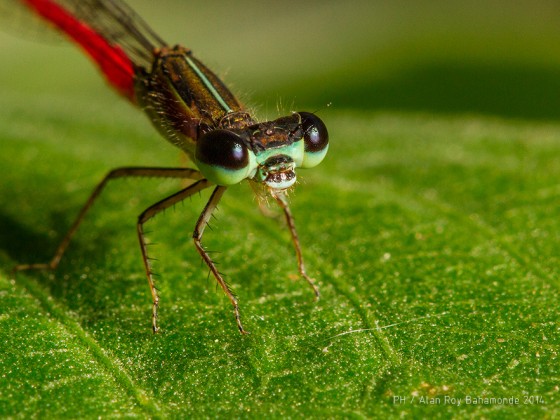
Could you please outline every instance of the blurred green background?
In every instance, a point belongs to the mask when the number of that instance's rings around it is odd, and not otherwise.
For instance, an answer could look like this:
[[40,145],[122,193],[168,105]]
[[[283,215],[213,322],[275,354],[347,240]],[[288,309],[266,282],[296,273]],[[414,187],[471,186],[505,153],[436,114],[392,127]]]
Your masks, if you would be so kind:
[[[477,113],[524,118],[555,119],[560,116],[560,5],[554,1],[515,1],[487,0],[445,1],[441,0],[393,1],[298,1],[266,2],[247,0],[233,2],[211,1],[153,1],[131,0],[131,5],[171,44],[180,43],[193,49],[194,53],[225,79],[241,97],[265,113],[275,113],[277,108],[311,106],[320,109],[330,103],[336,110],[345,108],[422,111],[444,113]],[[3,35],[0,39],[6,63],[0,71],[6,90],[24,87],[30,92],[69,90],[85,91],[83,85],[97,82],[96,75],[70,47],[35,45]],[[30,77],[25,70],[29,66],[38,66],[36,77]],[[5,83],[20,76],[22,83]],[[75,72],[78,65],[83,67],[83,71]]]

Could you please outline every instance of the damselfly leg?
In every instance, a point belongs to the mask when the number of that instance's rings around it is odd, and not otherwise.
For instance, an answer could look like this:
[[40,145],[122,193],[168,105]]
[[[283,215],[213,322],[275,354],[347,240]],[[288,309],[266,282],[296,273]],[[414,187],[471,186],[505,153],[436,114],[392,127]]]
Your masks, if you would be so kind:
[[109,181],[120,178],[131,177],[151,177],[168,178],[189,179],[197,182],[169,197],[149,207],[139,216],[137,227],[143,260],[153,300],[153,315],[152,319],[153,331],[157,333],[157,311],[159,303],[159,297],[156,289],[143,231],[143,224],[164,209],[211,185],[207,180],[203,179],[201,173],[197,170],[185,168],[158,168],[136,167],[122,167],[110,171],[96,187],[84,205],[70,228],[58,246],[52,259],[46,263],[18,264],[12,270],[12,275],[20,271],[37,270],[55,270],[59,264],[72,239],[86,215]]
[[144,264],[153,300],[152,317],[152,324],[153,332],[156,333],[160,330],[157,324],[159,302],[159,296],[155,284],[154,274],[148,254],[147,249],[147,244],[145,238],[143,226],[149,220],[164,210],[203,190],[212,184],[204,178],[172,195],[156,203],[148,208],[139,216],[137,224],[137,231],[141,249]]
[[297,259],[299,274],[308,282],[314,293],[317,300],[320,295],[319,290],[314,280],[306,272],[298,235],[296,229],[294,220],[284,191],[275,191],[271,193],[274,198],[282,209],[291,234],[293,244],[295,249]]
[[121,167],[110,171],[96,187],[86,202],[81,209],[77,217],[57,248],[53,257],[49,262],[45,263],[19,264],[12,269],[12,273],[29,270],[53,270],[57,268],[71,240],[87,213],[110,180],[128,177],[148,177],[171,178],[198,180],[203,178],[200,172],[194,169],[182,168],[161,168],[139,167]]
[[209,200],[199,218],[197,222],[193,233],[193,237],[196,248],[204,261],[208,266],[220,286],[229,299],[233,306],[237,325],[239,330],[243,334],[249,333],[244,329],[240,319],[239,307],[237,299],[223,278],[222,272],[220,273],[215,264],[203,246],[201,242],[205,227],[206,227],[223,194],[227,188],[222,186],[218,186],[214,190]]

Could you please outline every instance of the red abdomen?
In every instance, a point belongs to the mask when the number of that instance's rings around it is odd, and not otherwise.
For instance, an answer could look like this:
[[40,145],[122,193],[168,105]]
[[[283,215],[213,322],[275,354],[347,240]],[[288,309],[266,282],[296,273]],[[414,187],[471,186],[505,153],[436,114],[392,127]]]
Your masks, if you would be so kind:
[[110,84],[121,94],[130,100],[135,102],[134,85],[135,65],[119,45],[110,42],[103,34],[99,33],[86,22],[76,17],[68,10],[53,0],[21,0],[37,14],[54,25],[82,47],[98,66]]

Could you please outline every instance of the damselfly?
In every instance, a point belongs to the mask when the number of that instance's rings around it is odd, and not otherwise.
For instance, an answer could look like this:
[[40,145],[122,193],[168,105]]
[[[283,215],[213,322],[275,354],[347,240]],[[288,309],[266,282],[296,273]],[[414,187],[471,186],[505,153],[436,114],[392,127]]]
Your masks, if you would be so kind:
[[201,241],[207,223],[228,186],[248,180],[259,194],[269,194],[278,204],[284,213],[295,249],[299,273],[309,284],[318,298],[319,292],[312,278],[306,273],[299,241],[286,194],[296,181],[296,168],[310,168],[320,163],[328,149],[328,133],[324,124],[314,113],[298,112],[272,121],[258,122],[232,94],[216,75],[194,57],[190,50],[181,46],[170,47],[137,15],[125,4],[119,0],[13,0],[22,3],[34,13],[54,25],[82,48],[99,67],[111,86],[132,103],[142,108],[164,137],[188,155],[199,169],[177,168],[124,167],[110,171],[94,190],[56,251],[50,262],[43,264],[23,264],[16,267],[17,271],[36,269],[56,269],[72,238],[85,215],[108,182],[113,179],[125,177],[152,177],[191,179],[190,184],[176,193],[150,206],[138,217],[137,230],[143,261],[153,300],[152,321],[153,332],[158,332],[157,320],[159,299],[144,232],[144,224],[158,213],[194,194],[213,186],[213,191],[195,226],[193,237],[196,249],[231,302],[239,331],[245,333],[240,317],[238,302]]

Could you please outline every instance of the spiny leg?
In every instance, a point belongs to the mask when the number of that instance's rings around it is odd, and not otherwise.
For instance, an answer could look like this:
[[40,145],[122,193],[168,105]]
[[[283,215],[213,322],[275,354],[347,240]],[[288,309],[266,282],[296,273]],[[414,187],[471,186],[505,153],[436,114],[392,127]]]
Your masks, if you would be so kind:
[[85,216],[109,181],[113,179],[127,177],[154,177],[192,179],[194,180],[201,179],[202,175],[196,170],[184,168],[158,168],[136,167],[121,167],[110,171],[96,187],[82,208],[69,230],[64,237],[58,247],[52,259],[47,263],[21,264],[15,266],[12,270],[12,275],[19,271],[32,270],[53,270],[57,268],[71,240]]
[[244,329],[240,319],[239,309],[237,300],[215,265],[215,264],[202,245],[201,242],[204,230],[208,223],[212,215],[212,214],[226,189],[226,187],[218,186],[214,190],[209,200],[197,221],[193,235],[194,242],[197,249],[202,258],[209,268],[226,295],[229,299],[233,306],[237,325],[241,334],[247,334],[248,332]]
[[137,231],[141,249],[144,264],[153,300],[152,317],[152,322],[153,332],[157,333],[159,329],[157,325],[159,298],[155,285],[154,276],[147,250],[147,246],[143,226],[146,222],[162,211],[175,204],[196,193],[201,191],[212,184],[204,178],[172,195],[160,201],[149,207],[139,216],[137,224]]
[[319,290],[314,281],[306,272],[302,254],[298,235],[295,226],[294,220],[287,201],[285,193],[282,191],[276,191],[272,193],[272,195],[283,210],[289,228],[296,253],[299,273],[308,283],[312,288],[317,299],[318,299],[320,295]]

